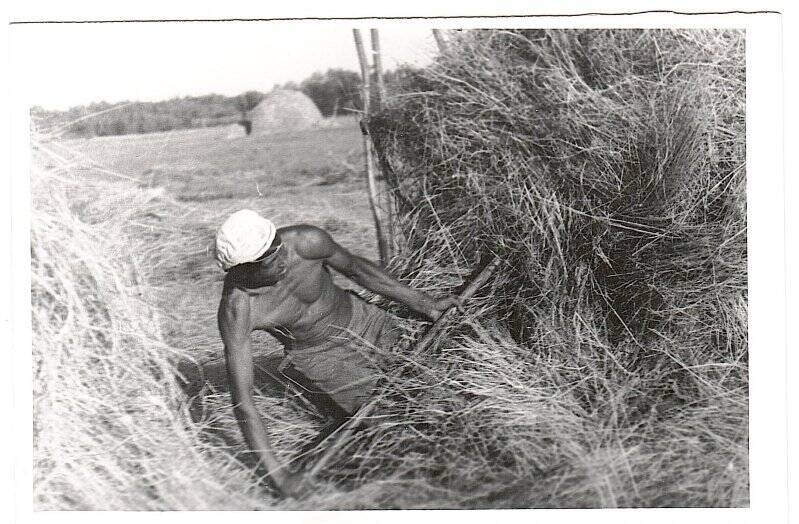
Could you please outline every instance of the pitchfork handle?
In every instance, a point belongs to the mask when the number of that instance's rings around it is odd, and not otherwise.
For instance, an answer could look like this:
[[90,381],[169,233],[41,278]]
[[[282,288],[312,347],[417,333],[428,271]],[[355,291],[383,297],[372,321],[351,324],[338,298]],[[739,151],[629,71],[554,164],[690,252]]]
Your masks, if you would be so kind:
[[[425,353],[429,347],[441,333],[454,313],[455,309],[450,306],[430,327],[423,337],[417,342],[413,351],[414,353],[419,354]],[[500,258],[494,257],[480,272],[461,293],[459,296],[462,302],[464,302],[473,296],[478,289],[489,279],[500,263]]]

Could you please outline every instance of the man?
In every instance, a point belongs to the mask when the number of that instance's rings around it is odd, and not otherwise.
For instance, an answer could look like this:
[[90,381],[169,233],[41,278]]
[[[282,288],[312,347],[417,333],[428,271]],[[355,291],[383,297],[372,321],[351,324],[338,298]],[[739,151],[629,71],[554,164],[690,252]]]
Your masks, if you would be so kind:
[[324,230],[308,225],[298,225],[277,229],[273,223],[250,210],[242,210],[231,215],[219,229],[216,239],[216,259],[227,273],[218,312],[219,329],[223,342],[235,414],[246,441],[278,489],[286,495],[297,495],[301,490],[302,478],[287,471],[277,460],[270,445],[264,423],[257,411],[253,399],[253,363],[249,336],[254,329],[267,331],[283,343],[288,358],[297,369],[329,396],[348,414],[352,414],[370,398],[377,381],[376,370],[369,356],[360,350],[363,340],[377,348],[388,349],[396,342],[396,329],[392,318],[384,311],[335,285],[329,272],[332,268],[367,289],[397,301],[433,320],[437,319],[448,307],[461,305],[455,296],[436,299],[402,284],[376,265],[349,252],[338,244]]

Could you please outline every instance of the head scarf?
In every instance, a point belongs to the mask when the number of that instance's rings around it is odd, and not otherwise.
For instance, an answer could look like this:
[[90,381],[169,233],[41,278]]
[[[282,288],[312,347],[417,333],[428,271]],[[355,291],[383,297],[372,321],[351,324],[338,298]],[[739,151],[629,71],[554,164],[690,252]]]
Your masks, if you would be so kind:
[[215,254],[218,263],[226,271],[236,265],[255,261],[271,246],[276,235],[276,227],[271,221],[262,217],[254,211],[248,209],[244,209],[232,214],[222,225],[217,232]]

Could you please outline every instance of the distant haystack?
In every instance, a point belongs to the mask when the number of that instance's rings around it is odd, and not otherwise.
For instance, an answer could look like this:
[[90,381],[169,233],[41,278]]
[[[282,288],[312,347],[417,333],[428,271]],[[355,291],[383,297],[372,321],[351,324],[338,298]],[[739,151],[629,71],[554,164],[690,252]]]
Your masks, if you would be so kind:
[[247,114],[252,125],[251,134],[255,135],[306,129],[316,126],[322,122],[322,115],[313,101],[301,92],[293,90],[275,90],[265,96],[261,103]]

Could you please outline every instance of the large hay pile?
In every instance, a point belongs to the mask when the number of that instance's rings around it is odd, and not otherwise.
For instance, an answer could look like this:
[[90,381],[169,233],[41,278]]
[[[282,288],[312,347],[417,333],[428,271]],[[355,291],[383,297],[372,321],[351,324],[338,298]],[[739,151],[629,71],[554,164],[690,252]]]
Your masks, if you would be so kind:
[[[742,31],[588,30],[574,31],[500,30],[461,33],[433,66],[419,72],[400,103],[370,123],[374,139],[392,173],[409,253],[394,262],[395,268],[422,287],[443,290],[452,285],[481,252],[494,252],[506,263],[479,306],[483,311],[461,326],[460,335],[443,342],[438,386],[421,394],[419,412],[436,451],[428,462],[434,484],[464,495],[515,485],[512,495],[483,497],[481,504],[576,507],[615,506],[740,506],[748,502],[748,403],[745,184],[745,39]],[[462,397],[480,399],[475,408],[458,407]]]
[[321,113],[313,101],[300,91],[282,90],[274,90],[265,96],[261,103],[248,113],[248,118],[252,125],[251,134],[255,135],[270,134],[288,131],[294,131],[306,129],[316,126],[322,121]]

